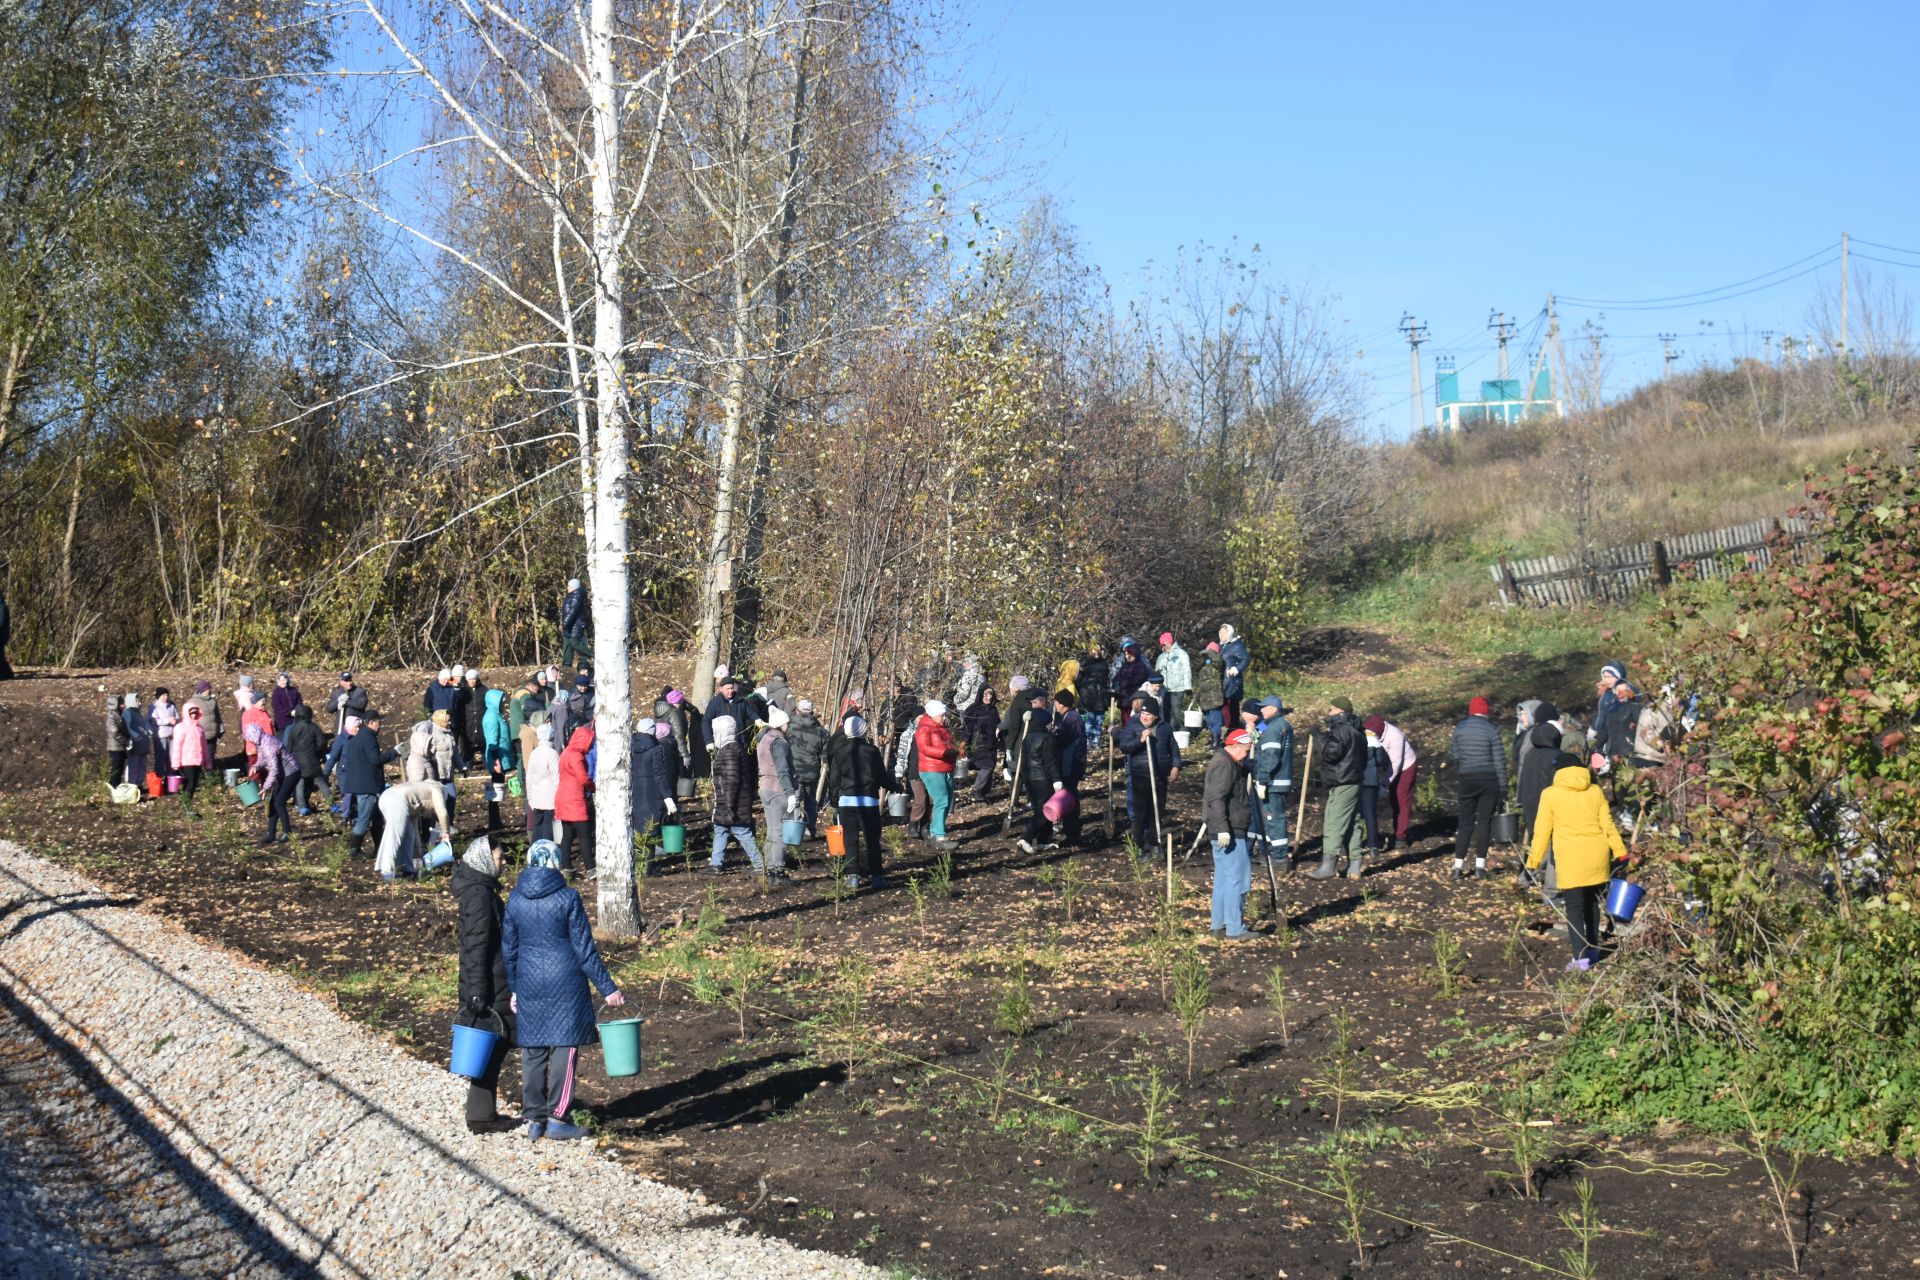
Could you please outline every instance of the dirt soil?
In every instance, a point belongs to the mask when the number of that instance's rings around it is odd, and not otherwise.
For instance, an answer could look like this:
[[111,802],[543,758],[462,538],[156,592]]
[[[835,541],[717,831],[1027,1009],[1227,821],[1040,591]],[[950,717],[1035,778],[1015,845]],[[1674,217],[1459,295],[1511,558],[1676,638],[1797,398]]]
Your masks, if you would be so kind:
[[[1291,1277],[1579,1274],[1561,1255],[1580,1246],[1563,1221],[1584,1178],[1594,1187],[1593,1274],[1642,1278],[1787,1274],[1789,1251],[1763,1166],[1724,1143],[1686,1134],[1589,1131],[1536,1103],[1516,1119],[1500,1113],[1560,1035],[1577,989],[1548,913],[1503,874],[1487,881],[1449,881],[1452,819],[1420,814],[1412,843],[1359,883],[1279,873],[1283,931],[1273,929],[1265,873],[1254,868],[1261,936],[1239,944],[1206,937],[1209,855],[1176,861],[1177,928],[1161,926],[1165,862],[1138,866],[1106,834],[1103,759],[1086,795],[1090,848],[1025,855],[1000,833],[1005,789],[958,810],[950,897],[939,894],[932,846],[902,841],[890,856],[898,888],[842,898],[813,842],[791,888],[769,893],[737,866],[716,880],[698,872],[711,838],[702,817],[690,820],[689,857],[656,862],[642,892],[654,935],[604,952],[647,1024],[644,1073],[610,1081],[594,1049],[584,1056],[580,1095],[607,1147],[646,1172],[701,1190],[760,1230],[927,1276]],[[74,866],[198,934],[298,974],[426,1060],[445,1061],[453,1003],[454,907],[443,879],[385,886],[319,816],[299,820],[296,842],[267,851],[251,845],[260,820],[217,793],[194,820],[173,799],[119,808],[71,780],[101,749],[95,674],[0,684],[0,835]],[[1805,1276],[1914,1275],[1912,1173],[1892,1160],[1848,1163],[1809,1161],[1789,1213]],[[1181,951],[1202,958],[1211,1003],[1188,1051],[1167,973]],[[1196,829],[1201,759],[1198,751],[1174,789],[1172,827],[1183,847]],[[1345,1196],[1332,1196],[1335,1148],[1355,1154],[1348,1176],[1364,1208],[1358,1246],[1344,1236]],[[1436,933],[1461,944],[1460,988],[1443,998],[1434,975]],[[370,676],[378,700],[418,702],[420,672]],[[1516,1174],[1515,1134],[1533,1138],[1534,1199]],[[1151,1142],[1143,1134],[1154,1079],[1169,1091]],[[113,672],[110,684],[150,692],[156,673]],[[477,833],[485,807],[463,795],[461,826]],[[1277,972],[1290,998],[1284,1021],[1267,995]],[[1413,724],[1422,742],[1445,743],[1439,720]],[[460,1090],[449,1082],[447,1124],[457,1124]],[[748,978],[756,954],[772,967],[763,981]],[[1394,660],[1381,643],[1363,661]],[[502,1105],[518,1095],[510,1067]]]

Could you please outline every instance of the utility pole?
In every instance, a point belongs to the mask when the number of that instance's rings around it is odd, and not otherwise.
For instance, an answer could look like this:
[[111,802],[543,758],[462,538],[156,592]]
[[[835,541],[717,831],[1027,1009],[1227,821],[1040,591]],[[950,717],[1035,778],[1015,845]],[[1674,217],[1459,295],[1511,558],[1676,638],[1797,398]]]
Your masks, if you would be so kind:
[[1845,362],[1848,346],[1848,271],[1849,235],[1843,231],[1841,239],[1840,268],[1840,359]]
[[1782,336],[1782,364],[1790,368],[1795,362],[1795,351],[1797,343],[1793,335],[1789,333]]
[[1550,292],[1547,299],[1547,349],[1552,352],[1557,369],[1559,386],[1558,390],[1559,398],[1563,399],[1569,394],[1571,387],[1570,375],[1562,343],[1557,313],[1555,295]]
[[1491,310],[1487,328],[1494,332],[1498,343],[1498,378],[1504,382],[1509,379],[1508,343],[1514,335],[1516,326],[1513,322],[1507,321],[1503,313]]
[[1418,351],[1421,344],[1428,340],[1428,328],[1419,322],[1408,313],[1404,313],[1398,329],[1408,341],[1411,349],[1411,382],[1413,399],[1412,416],[1412,433],[1417,436],[1422,428],[1424,419],[1424,400]]
[[1670,381],[1672,376],[1672,368],[1678,356],[1673,344],[1677,339],[1678,334],[1670,333],[1662,333],[1657,336],[1663,344],[1664,354],[1665,379]]

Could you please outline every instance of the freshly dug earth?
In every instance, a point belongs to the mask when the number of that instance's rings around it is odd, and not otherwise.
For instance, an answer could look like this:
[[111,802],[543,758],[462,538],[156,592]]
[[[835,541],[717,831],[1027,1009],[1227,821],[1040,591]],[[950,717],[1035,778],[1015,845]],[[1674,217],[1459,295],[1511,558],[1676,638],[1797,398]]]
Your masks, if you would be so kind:
[[[791,889],[767,893],[737,868],[717,881],[699,873],[709,835],[697,819],[687,834],[693,857],[656,864],[643,892],[656,932],[644,945],[606,946],[608,961],[647,1019],[644,1075],[609,1081],[588,1053],[580,1093],[610,1147],[649,1172],[701,1190],[766,1232],[934,1276],[1345,1276],[1405,1276],[1567,1273],[1560,1254],[1579,1245],[1562,1221],[1583,1178],[1592,1182],[1600,1276],[1770,1276],[1788,1269],[1788,1249],[1763,1166],[1724,1144],[1679,1134],[1605,1135],[1512,1103],[1591,979],[1561,975],[1565,945],[1511,880],[1447,881],[1452,821],[1417,824],[1415,845],[1357,884],[1285,874],[1278,881],[1287,934],[1231,945],[1205,939],[1209,856],[1177,861],[1178,930],[1155,930],[1166,889],[1164,861],[1136,870],[1120,845],[1023,856],[1000,834],[1002,806],[963,807],[950,897],[935,893],[932,848],[911,842],[893,860],[902,888],[837,900],[816,843]],[[384,886],[313,818],[290,848],[256,851],[230,801],[196,824],[168,801],[120,810],[44,784],[0,801],[0,833],[70,863],[199,933],[297,973],[428,1061],[445,1061],[453,1001],[453,906],[442,881]],[[1805,1240],[1803,1275],[1908,1275],[1918,1266],[1910,1175],[1894,1161],[1805,1165],[1786,1226]],[[1210,1006],[1189,1051],[1165,974],[1183,950],[1204,960]],[[1363,1208],[1359,1246],[1344,1238],[1345,1197],[1329,1198],[1335,1148],[1355,1153],[1350,1179]],[[1200,759],[1175,787],[1173,827],[1183,848],[1195,830]],[[1446,998],[1435,988],[1435,940],[1442,933],[1462,946],[1460,990]],[[1534,1199],[1515,1174],[1515,1135],[1533,1139]],[[1141,1135],[1155,1078],[1169,1092],[1152,1142]],[[1090,835],[1104,840],[1103,774],[1087,794]],[[36,700],[0,685],[0,724]],[[1290,998],[1284,1023],[1267,998],[1277,968]],[[50,785],[73,776],[75,754],[43,773]],[[1445,742],[1443,725],[1414,723],[1422,742]],[[1254,902],[1264,907],[1267,880],[1256,864]]]

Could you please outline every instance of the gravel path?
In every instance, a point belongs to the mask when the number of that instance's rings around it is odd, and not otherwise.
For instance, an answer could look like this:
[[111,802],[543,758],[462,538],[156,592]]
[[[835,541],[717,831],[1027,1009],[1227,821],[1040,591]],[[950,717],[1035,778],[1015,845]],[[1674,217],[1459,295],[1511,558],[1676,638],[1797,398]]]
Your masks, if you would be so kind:
[[0,841],[0,1276],[339,1276],[767,1278],[878,1277],[865,1265],[746,1234],[698,1196],[638,1177],[581,1143],[532,1143],[519,1135],[469,1136],[459,1120],[464,1082],[387,1046],[285,977],[200,942],[161,920],[113,904],[93,883]]

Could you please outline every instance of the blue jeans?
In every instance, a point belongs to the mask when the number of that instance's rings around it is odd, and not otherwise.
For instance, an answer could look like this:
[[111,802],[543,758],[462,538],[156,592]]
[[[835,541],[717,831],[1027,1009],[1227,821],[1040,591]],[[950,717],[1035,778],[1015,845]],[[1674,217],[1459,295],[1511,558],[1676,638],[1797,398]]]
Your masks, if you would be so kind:
[[376,807],[377,795],[362,793],[358,793],[347,797],[352,815],[352,831],[355,836],[364,837],[367,833]]
[[729,838],[738,842],[746,853],[755,872],[762,872],[764,868],[760,852],[751,827],[745,826],[728,827],[715,824],[714,829],[714,850],[710,864],[717,868],[723,866]]
[[1226,849],[1213,845],[1214,866],[1211,927],[1231,937],[1243,936],[1246,932],[1242,915],[1244,899],[1251,887],[1251,864],[1247,841],[1243,836]]
[[1223,740],[1224,728],[1223,712],[1221,708],[1216,707],[1205,711],[1205,724],[1214,750],[1220,749]]

